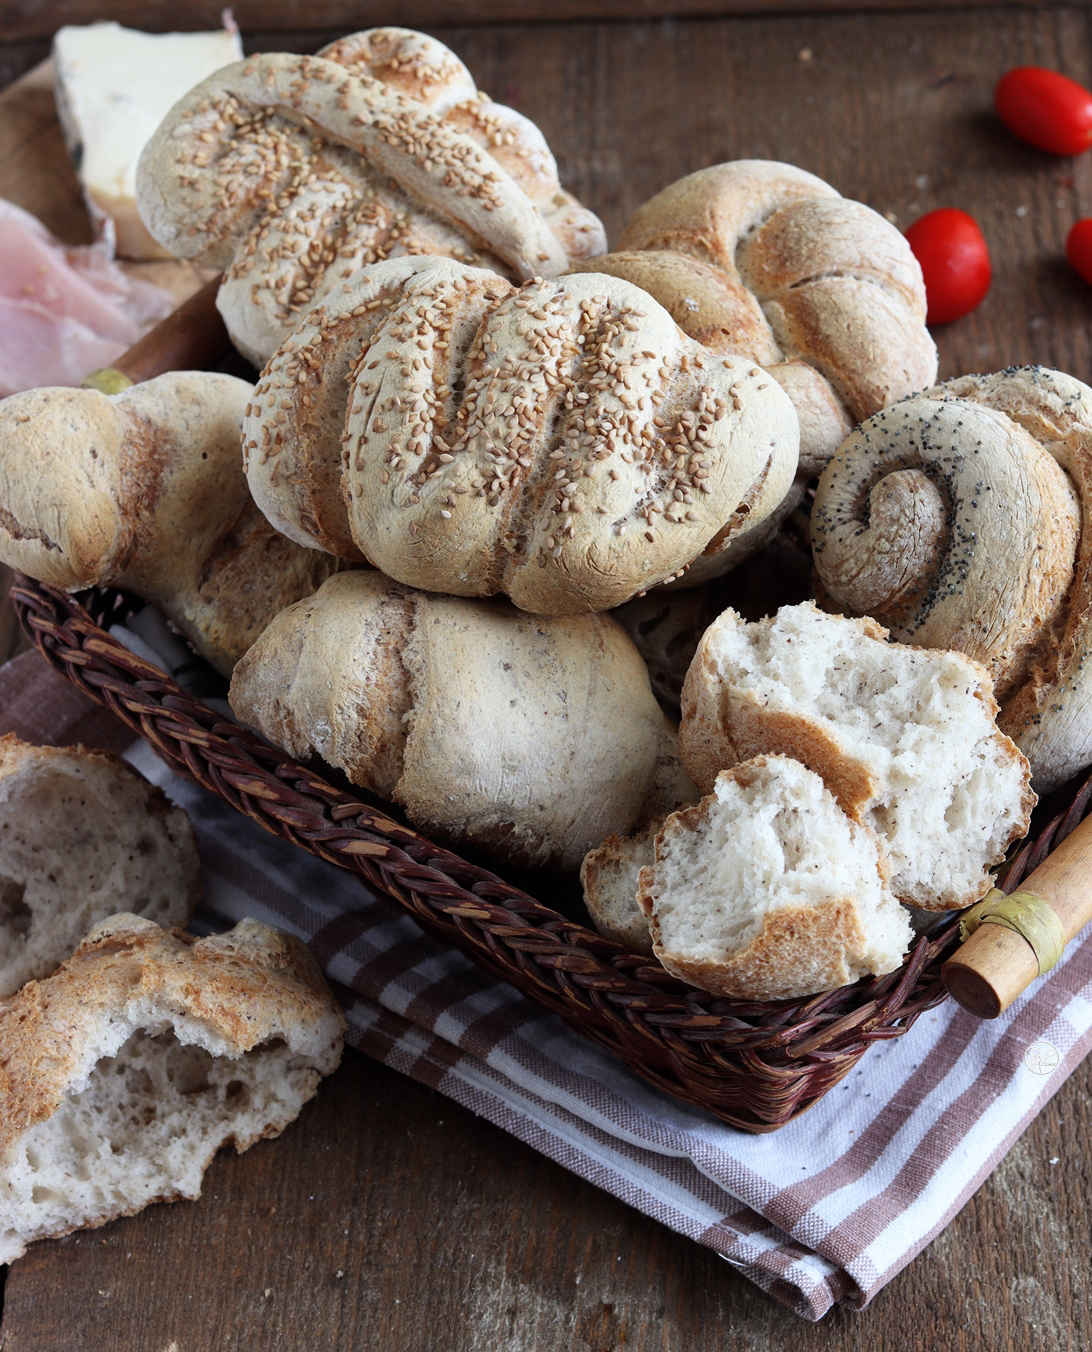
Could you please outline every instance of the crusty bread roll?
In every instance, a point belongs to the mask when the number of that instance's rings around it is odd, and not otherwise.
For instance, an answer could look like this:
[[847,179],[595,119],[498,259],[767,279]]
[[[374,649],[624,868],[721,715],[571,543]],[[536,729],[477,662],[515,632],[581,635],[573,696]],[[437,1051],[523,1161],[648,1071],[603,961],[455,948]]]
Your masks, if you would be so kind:
[[997,722],[1029,758],[1035,788],[1047,792],[1092,762],[1092,390],[1070,375],[1028,366],[990,375],[961,377],[901,403],[863,424],[848,438],[819,482],[812,519],[814,560],[831,607],[876,616],[901,641],[960,650],[988,666],[1002,710]]
[[191,918],[200,896],[199,863],[195,836],[187,815],[118,756],[105,751],[30,746],[11,734],[0,738],[0,1000],[11,995],[28,981],[48,976],[68,956],[89,928],[122,908],[162,925],[183,925]]
[[297,759],[317,753],[354,783],[401,804],[419,830],[488,849],[500,858],[523,866],[576,869],[586,851],[612,833],[631,829],[655,779],[663,719],[641,660],[622,628],[606,615],[551,619],[524,615],[503,602],[469,601],[415,592],[373,572],[335,574],[316,594],[279,615],[234,670],[229,699],[236,714]]
[[251,501],[241,463],[240,425],[252,386],[232,376],[205,372],[170,372],[109,397],[93,389],[38,388],[0,400],[0,560],[44,582],[68,590],[109,585],[125,589],[159,606],[195,648],[225,675],[279,609],[312,592],[336,565],[327,555],[300,547],[275,532]]
[[889,972],[900,965],[913,933],[908,918],[886,885],[886,868],[875,836],[847,816],[818,775],[788,757],[759,757],[717,775],[711,793],[697,804],[669,815],[655,839],[655,859],[640,873],[639,904],[649,920],[653,952],[668,971],[708,991],[731,998],[765,1000],[803,996],[849,984],[863,975]]
[[300,310],[363,265],[399,255],[435,254],[490,268],[518,280],[555,274],[606,248],[601,222],[560,188],[555,161],[538,128],[526,118],[479,93],[463,63],[435,38],[400,28],[377,28],[342,38],[314,56],[258,54],[213,74],[177,103],[146,146],[137,169],[137,205],[150,233],[172,253],[227,272],[218,303],[236,346],[259,367],[291,331]]
[[743,355],[767,369],[793,399],[801,423],[801,468],[811,475],[819,471],[855,423],[903,396],[931,384],[936,377],[938,354],[925,325],[926,303],[920,268],[902,234],[880,215],[859,202],[844,199],[824,181],[792,166],[772,161],[742,160],[713,166],[679,179],[642,206],[624,229],[616,252],[594,260],[594,270],[629,279],[653,295],[687,333],[717,353]]
[[988,870],[1000,862],[1009,844],[1026,832],[1034,802],[1027,760],[994,723],[997,708],[987,670],[961,654],[886,643],[887,631],[873,621],[826,614],[810,603],[783,607],[774,618],[749,625],[729,609],[704,634],[683,686],[680,752],[683,765],[703,792],[711,791],[718,772],[761,753],[794,756],[821,775],[845,812],[874,831],[886,852],[893,890],[900,901],[928,911],[969,906],[990,888]]
[[238,1152],[284,1129],[340,1059],[344,1020],[313,959],[299,941],[250,919],[225,934],[197,940],[135,916],[120,913],[92,930],[61,969],[46,981],[32,983],[0,1006],[0,1064],[3,1068],[3,1110],[0,1114],[0,1264],[22,1256],[28,1243],[133,1214],[152,1202],[199,1197],[203,1172],[219,1147],[233,1142]]
[[368,268],[313,307],[263,371],[244,421],[244,445],[252,494],[272,522],[297,541],[367,561],[407,585],[459,595],[507,594],[522,609],[552,615],[609,608],[690,566],[701,555],[720,557],[736,531],[767,518],[791,486],[796,463],[797,425],[792,405],[775,383],[751,362],[710,355],[684,335],[658,304],[626,282],[590,274],[512,287],[500,277],[442,259],[397,259]]

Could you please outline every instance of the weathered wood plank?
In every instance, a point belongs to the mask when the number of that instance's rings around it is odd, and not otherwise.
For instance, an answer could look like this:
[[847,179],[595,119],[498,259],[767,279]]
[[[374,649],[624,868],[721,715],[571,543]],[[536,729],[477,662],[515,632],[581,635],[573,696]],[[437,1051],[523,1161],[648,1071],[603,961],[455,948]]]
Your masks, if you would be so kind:
[[956,1221],[861,1314],[838,1312],[811,1326],[774,1303],[712,1253],[648,1220],[438,1094],[352,1053],[284,1137],[214,1161],[200,1202],[157,1207],[102,1229],[39,1245],[10,1269],[0,1344],[5,1352],[98,1352],[321,1347],[323,1352],[378,1348],[395,1352],[612,1352],[616,1349],[716,1348],[720,1352],[755,1352],[792,1347],[800,1352],[960,1352],[1082,1349],[1092,1345],[1087,1295],[1088,1237],[1084,1207],[1090,1185],[1092,1066],[1083,1067]]
[[[231,8],[243,32],[273,32],[326,28],[350,31],[381,24],[431,28],[437,25],[622,21],[812,14],[1016,7],[1050,7],[1050,0],[587,0],[412,0],[411,4],[390,0],[323,0],[310,4],[300,0],[238,0]],[[217,0],[188,0],[183,4],[150,7],[141,0],[8,0],[0,6],[0,31],[8,41],[50,35],[63,24],[83,24],[107,19],[151,31],[216,28],[221,22],[222,7]]]

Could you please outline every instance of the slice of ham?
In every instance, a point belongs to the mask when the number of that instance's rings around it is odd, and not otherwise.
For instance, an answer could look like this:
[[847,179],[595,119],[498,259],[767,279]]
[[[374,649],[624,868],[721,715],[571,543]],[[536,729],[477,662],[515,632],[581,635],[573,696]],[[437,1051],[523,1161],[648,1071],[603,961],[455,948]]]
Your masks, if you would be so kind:
[[113,362],[150,324],[168,314],[175,304],[172,296],[155,286],[129,277],[106,255],[103,246],[65,247],[33,215],[0,198],[0,397],[39,385],[77,385],[90,371]]

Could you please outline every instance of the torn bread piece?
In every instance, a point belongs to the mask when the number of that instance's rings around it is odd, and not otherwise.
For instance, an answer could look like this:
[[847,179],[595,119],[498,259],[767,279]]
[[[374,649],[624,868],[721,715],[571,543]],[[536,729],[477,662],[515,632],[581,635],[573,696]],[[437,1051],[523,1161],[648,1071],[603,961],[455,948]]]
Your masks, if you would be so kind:
[[69,955],[91,926],[123,908],[162,925],[185,925],[200,899],[199,861],[195,836],[186,813],[118,756],[106,751],[32,746],[10,734],[0,738],[0,1000],[12,995],[29,980],[48,977]]
[[655,838],[655,860],[640,871],[639,904],[649,919],[654,954],[669,972],[705,990],[734,999],[767,1000],[805,996],[850,984],[864,975],[890,972],[900,965],[913,935],[908,916],[887,887],[885,862],[874,835],[846,815],[819,776],[788,756],[759,757],[718,775],[711,793],[698,804],[670,815]]
[[0,1057],[3,1110],[0,1114],[0,1264],[21,1257],[29,1243],[133,1214],[152,1202],[199,1197],[203,1173],[219,1147],[233,1142],[238,1152],[284,1129],[340,1060],[344,1020],[313,958],[299,941],[255,920],[244,920],[228,933],[199,940],[123,913],[94,928],[59,972],[0,1005]]
[[793,756],[821,775],[846,813],[875,832],[887,853],[894,893],[902,903],[937,912],[965,907],[980,899],[992,884],[987,871],[1001,862],[1009,845],[1026,833],[1035,799],[1027,760],[995,723],[998,708],[987,669],[959,653],[887,643],[887,631],[872,620],[826,614],[811,603],[782,607],[773,618],[750,624],[728,609],[705,632],[684,683],[679,747],[683,764],[703,793],[711,790],[718,772],[761,753]]
[[680,764],[678,748],[678,729],[672,720],[664,715],[653,781],[633,833],[612,835],[585,856],[579,871],[585,903],[597,931],[634,952],[652,955],[648,921],[637,902],[638,876],[643,865],[653,862],[655,837],[669,812],[699,799],[701,793]]

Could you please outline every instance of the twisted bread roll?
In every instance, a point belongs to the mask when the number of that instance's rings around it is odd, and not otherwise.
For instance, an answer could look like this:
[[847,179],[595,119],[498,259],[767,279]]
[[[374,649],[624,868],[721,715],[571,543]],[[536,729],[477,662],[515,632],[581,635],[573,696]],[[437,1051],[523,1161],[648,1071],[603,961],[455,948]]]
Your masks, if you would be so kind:
[[110,584],[157,604],[195,648],[225,675],[279,609],[313,592],[336,564],[326,555],[300,547],[275,532],[250,499],[239,455],[239,426],[252,386],[234,377],[207,372],[171,372],[110,397],[92,389],[41,388],[14,395],[0,403],[0,560],[42,581],[69,591]]
[[[244,452],[253,495],[270,520],[293,539],[370,563],[408,585],[460,595],[508,594],[518,607],[546,615],[607,609],[727,546],[741,523],[761,521],[783,499],[795,470],[797,426],[792,404],[758,366],[710,354],[683,335],[664,310],[628,282],[588,275],[528,283],[517,289],[497,276],[440,259],[400,259],[373,266],[315,306],[263,371],[244,423]],[[340,464],[336,430],[344,423]]]
[[441,42],[402,28],[378,28],[343,38],[313,57],[266,53],[227,67],[202,82],[173,108],[142,154],[137,177],[137,206],[152,235],[173,253],[228,272],[217,302],[235,343],[258,367],[275,351],[307,304],[360,267],[394,255],[439,254],[495,269],[519,280],[555,273],[606,248],[600,221],[561,190],[553,157],[537,126],[478,92],[466,68]]
[[864,204],[842,198],[826,182],[792,166],[770,161],[744,160],[714,166],[678,180],[641,207],[623,231],[617,252],[577,266],[629,279],[653,295],[687,333],[717,353],[742,354],[766,368],[792,398],[800,418],[802,470],[818,473],[856,422],[936,379],[937,354],[925,325],[926,302],[921,270],[901,233]]
[[1092,390],[1070,376],[1040,368],[1018,368],[991,375],[961,377],[896,406],[866,423],[847,440],[820,481],[812,517],[815,565],[832,601],[851,612],[874,614],[901,640],[925,646],[955,648],[984,663],[993,675],[1002,711],[997,722],[1029,758],[1037,790],[1048,791],[1092,761],[1092,456]]
[[279,615],[235,669],[229,698],[237,715],[298,759],[317,753],[361,786],[401,804],[418,829],[482,847],[517,865],[576,869],[587,850],[612,833],[629,831],[656,781],[664,718],[651,691],[644,665],[619,624],[600,615],[549,620],[520,614],[508,605],[418,594],[369,570],[334,575],[315,595]]

